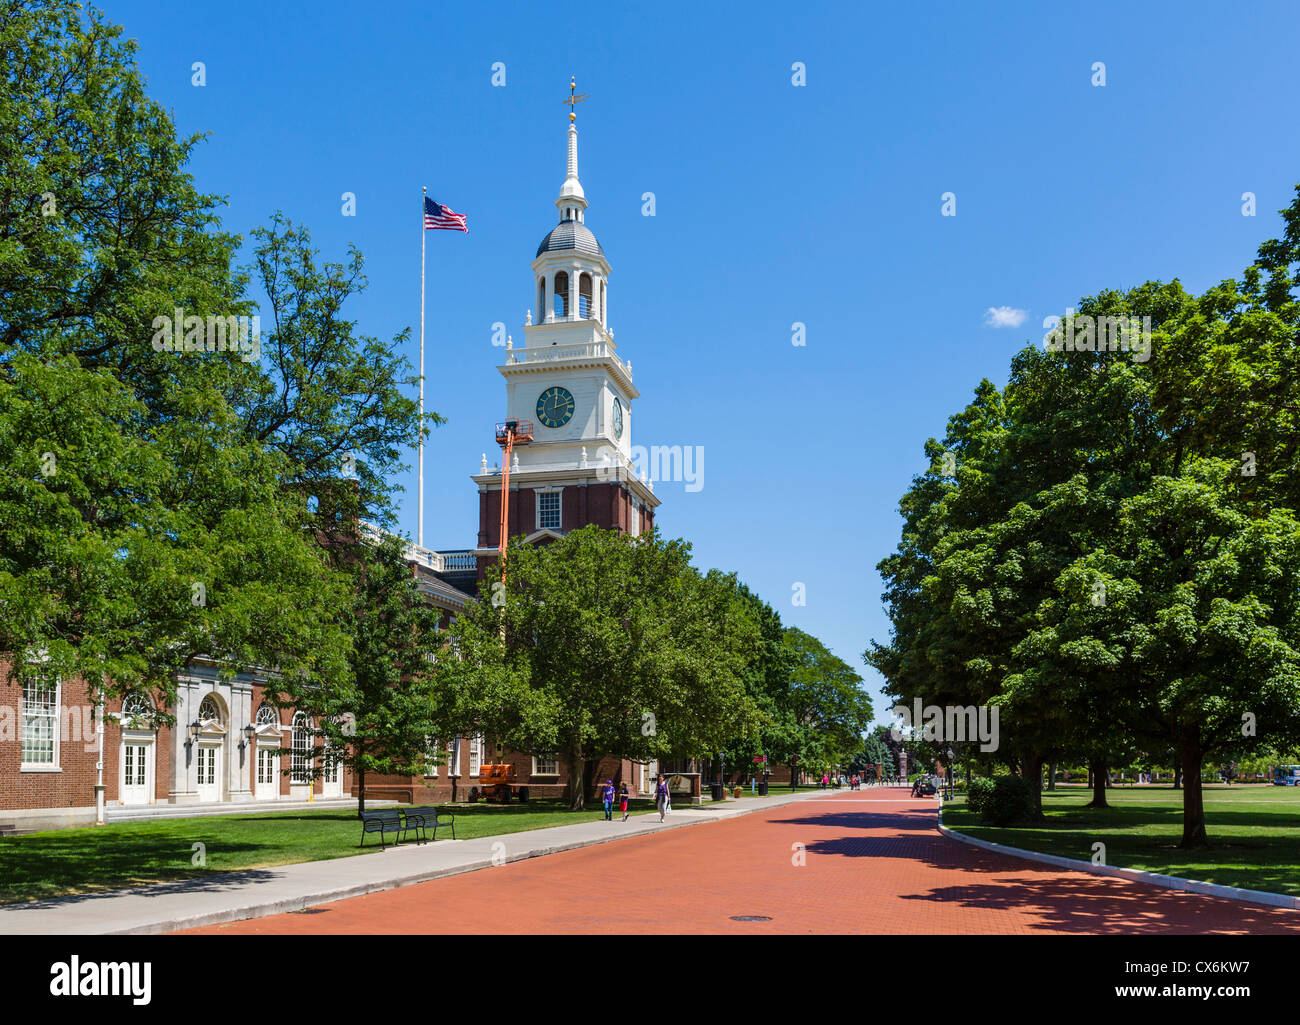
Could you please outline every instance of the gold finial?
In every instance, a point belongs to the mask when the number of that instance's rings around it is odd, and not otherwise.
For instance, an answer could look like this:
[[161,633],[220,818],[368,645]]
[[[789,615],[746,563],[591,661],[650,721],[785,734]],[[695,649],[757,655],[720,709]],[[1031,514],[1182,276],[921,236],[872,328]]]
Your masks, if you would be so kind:
[[576,121],[575,105],[587,99],[586,94],[576,94],[576,78],[571,76],[571,95],[562,102],[570,107],[569,119],[571,124]]

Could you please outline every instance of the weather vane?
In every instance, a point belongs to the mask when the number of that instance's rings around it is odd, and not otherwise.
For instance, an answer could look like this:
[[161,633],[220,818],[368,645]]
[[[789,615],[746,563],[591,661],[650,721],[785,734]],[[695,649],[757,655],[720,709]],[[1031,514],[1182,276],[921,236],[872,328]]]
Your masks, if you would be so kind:
[[576,94],[576,78],[571,76],[571,95],[562,102],[570,107],[569,121],[572,123],[576,121],[576,114],[574,109],[577,103],[584,101],[588,97],[584,94]]

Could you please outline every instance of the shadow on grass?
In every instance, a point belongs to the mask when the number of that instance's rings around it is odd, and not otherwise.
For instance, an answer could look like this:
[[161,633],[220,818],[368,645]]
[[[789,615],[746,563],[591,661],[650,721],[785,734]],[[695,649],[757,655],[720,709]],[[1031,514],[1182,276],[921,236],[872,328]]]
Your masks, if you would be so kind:
[[[67,900],[81,900],[98,893],[129,888],[144,893],[150,885],[172,881],[193,886],[232,872],[251,882],[266,876],[255,868],[241,868],[290,853],[286,839],[297,824],[293,820],[250,817],[227,817],[102,827],[98,829],[74,829],[0,840],[0,905],[10,906],[67,895]],[[353,852],[343,842],[355,843],[361,832],[355,820],[319,814],[300,817],[316,823],[312,825],[322,857],[345,856]],[[196,865],[192,862],[199,850],[208,861],[219,857],[219,865]]]

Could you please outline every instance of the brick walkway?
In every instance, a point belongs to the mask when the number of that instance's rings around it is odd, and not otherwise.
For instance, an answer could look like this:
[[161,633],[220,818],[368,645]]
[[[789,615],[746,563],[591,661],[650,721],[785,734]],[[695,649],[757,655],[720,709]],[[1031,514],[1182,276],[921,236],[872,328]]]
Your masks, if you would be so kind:
[[[324,905],[310,913],[285,914],[198,930],[213,934],[480,933],[488,922],[493,933],[956,933],[973,934],[1024,933],[1300,933],[1300,913],[1166,890],[1117,878],[1070,872],[976,849],[937,834],[934,800],[910,800],[905,789],[870,789],[834,794],[733,819],[546,856]],[[804,844],[805,865],[794,866],[795,844]],[[768,916],[769,921],[737,922],[731,917]]]

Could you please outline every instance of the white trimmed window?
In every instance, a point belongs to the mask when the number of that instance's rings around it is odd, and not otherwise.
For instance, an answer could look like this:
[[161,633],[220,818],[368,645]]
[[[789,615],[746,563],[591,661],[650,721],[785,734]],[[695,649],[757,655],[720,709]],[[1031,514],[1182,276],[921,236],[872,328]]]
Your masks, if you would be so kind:
[[339,780],[340,768],[342,761],[342,754],[326,742],[323,753],[323,761],[324,769],[322,778],[325,784],[337,784]]
[[479,776],[483,753],[483,736],[475,736],[470,739],[469,762],[469,776],[474,777]]
[[216,698],[211,695],[203,697],[199,707],[198,718],[201,724],[222,722],[220,706]]
[[297,712],[293,719],[291,767],[291,778],[294,783],[311,783],[312,777],[309,768],[309,755],[311,748],[311,740],[310,723],[305,713]]
[[37,679],[24,683],[22,697],[21,756],[21,768],[54,768],[58,766],[59,745],[58,726],[58,715],[60,686],[58,680],[52,681]]
[[637,502],[633,502],[631,508],[631,530],[630,532],[633,537],[638,537],[641,531],[641,505]]
[[264,787],[272,786],[275,781],[275,756],[272,748],[260,747],[257,750],[257,785]]
[[256,717],[256,725],[279,725],[279,718],[276,709],[264,702],[259,708]]
[[122,726],[130,728],[153,728],[152,715],[154,708],[148,697],[136,691],[132,691],[125,695],[122,701],[120,716],[120,722]]
[[424,772],[425,778],[436,778],[438,774],[437,760],[439,751],[439,747],[437,739],[432,737],[426,736],[425,740],[427,760]]
[[460,750],[462,741],[460,737],[455,737],[449,746],[448,759],[448,776],[460,776]]
[[558,757],[555,753],[544,755],[539,755],[535,757],[535,768],[534,773],[538,775],[558,775],[559,770]]
[[537,496],[537,525],[539,529],[550,529],[559,530],[561,526],[561,490],[552,490],[550,491],[538,491]]

